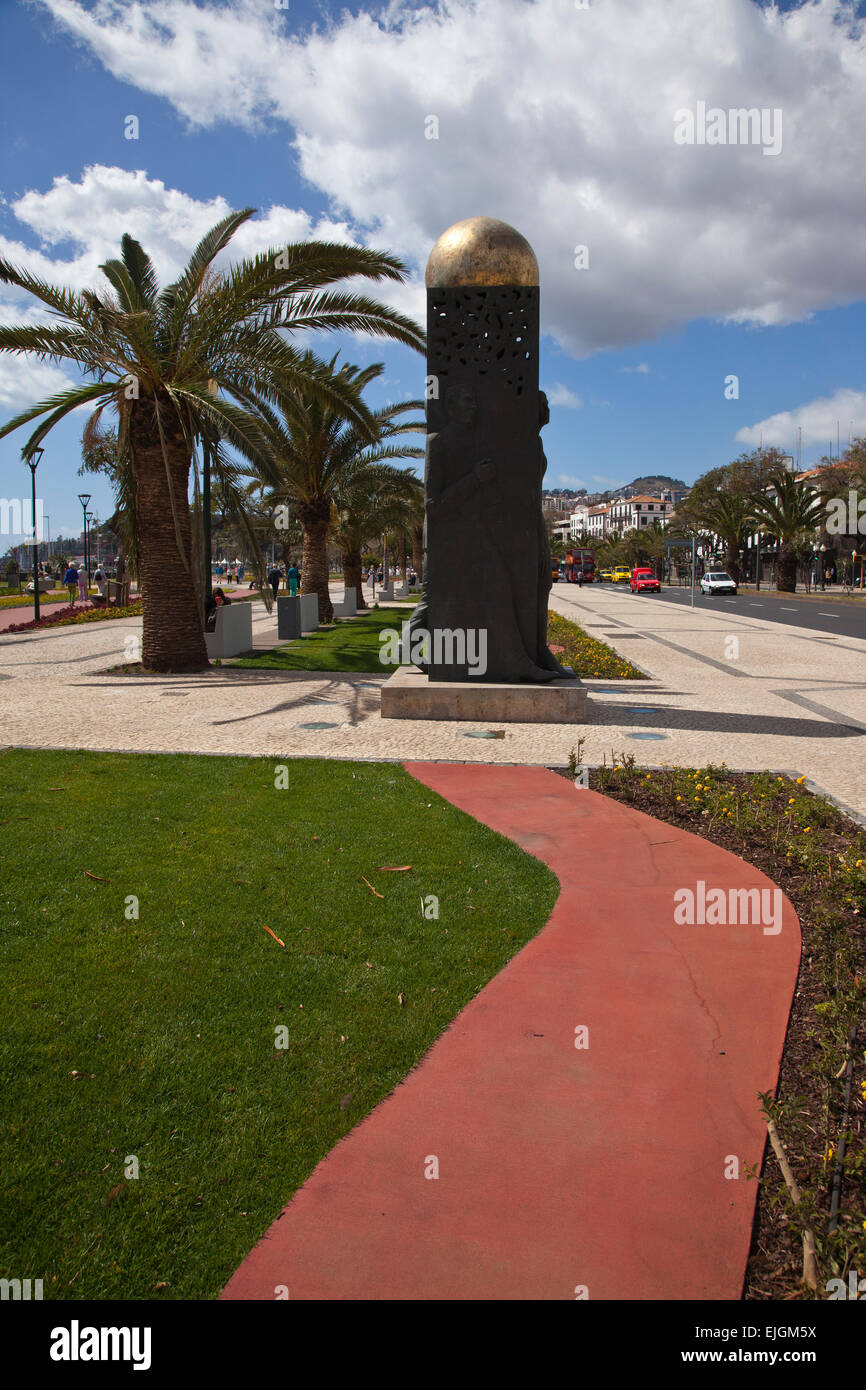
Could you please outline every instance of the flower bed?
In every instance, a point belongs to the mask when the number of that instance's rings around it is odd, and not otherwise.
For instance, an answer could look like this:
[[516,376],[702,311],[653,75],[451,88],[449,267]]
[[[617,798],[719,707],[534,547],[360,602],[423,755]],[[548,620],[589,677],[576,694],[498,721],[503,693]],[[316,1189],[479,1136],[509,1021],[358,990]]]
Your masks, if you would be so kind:
[[[33,602],[33,595],[23,591],[19,594],[9,594],[0,596],[0,609],[31,606]],[[62,594],[41,592],[40,597],[40,605],[68,602],[68,591],[64,590]]]
[[68,605],[55,613],[38,621],[32,620],[24,623],[14,624],[5,629],[5,633],[14,633],[25,632],[44,628],[141,616],[141,602],[139,601],[122,608],[110,607],[77,608]]
[[562,665],[570,665],[578,678],[594,678],[640,680],[648,679],[646,674],[616,653],[611,647],[587,634],[580,626],[551,610],[548,615],[548,643],[554,644],[555,654]]

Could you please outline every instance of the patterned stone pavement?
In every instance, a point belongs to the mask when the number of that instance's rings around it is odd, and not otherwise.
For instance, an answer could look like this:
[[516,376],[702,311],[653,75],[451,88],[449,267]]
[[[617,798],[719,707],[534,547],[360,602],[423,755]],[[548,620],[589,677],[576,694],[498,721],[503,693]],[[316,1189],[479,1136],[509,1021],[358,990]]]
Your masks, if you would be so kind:
[[[339,758],[563,765],[581,737],[583,761],[591,765],[626,752],[645,765],[726,763],[734,769],[793,769],[858,813],[866,814],[866,641],[748,618],[717,608],[694,610],[621,592],[557,585],[551,603],[649,673],[650,681],[589,681],[589,716],[586,725],[499,725],[381,720],[378,695],[385,676],[235,671],[219,667],[200,677],[153,677],[103,673],[122,663],[141,627],[137,619],[0,637],[0,745]],[[255,646],[270,646],[276,639],[276,623],[259,603],[254,611]]]

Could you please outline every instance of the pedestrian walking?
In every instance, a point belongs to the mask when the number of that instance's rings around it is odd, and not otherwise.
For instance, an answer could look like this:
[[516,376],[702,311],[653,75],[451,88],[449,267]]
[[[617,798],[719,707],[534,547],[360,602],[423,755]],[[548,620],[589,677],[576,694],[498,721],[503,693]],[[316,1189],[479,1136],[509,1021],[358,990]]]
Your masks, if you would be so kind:
[[78,596],[80,601],[84,602],[88,601],[89,591],[88,577],[86,570],[82,568],[78,573]]
[[93,577],[95,583],[100,597],[105,598],[105,590],[106,578],[101,566],[98,565]]
[[269,582],[272,588],[274,600],[276,600],[279,588],[281,577],[281,573],[279,567],[274,564],[269,568],[267,576]]
[[287,579],[290,596],[297,596],[299,583],[301,577],[300,572],[293,562],[287,572]]
[[64,574],[63,582],[69,591],[69,596],[70,604],[74,606],[77,594],[79,577],[77,568],[71,563]]

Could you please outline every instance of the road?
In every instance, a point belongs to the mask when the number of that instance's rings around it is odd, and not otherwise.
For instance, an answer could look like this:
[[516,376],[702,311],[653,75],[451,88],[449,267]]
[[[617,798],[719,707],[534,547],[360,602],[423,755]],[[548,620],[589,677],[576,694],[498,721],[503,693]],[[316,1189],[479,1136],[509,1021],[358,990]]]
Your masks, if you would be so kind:
[[[735,597],[705,596],[695,589],[695,608],[703,608],[716,612],[732,611],[744,616],[850,637],[866,638],[866,598],[842,600],[827,595],[826,600],[804,599],[797,595],[780,595],[752,590],[740,593]],[[600,583],[587,586],[587,590],[615,592],[634,599],[635,603],[662,602],[690,606],[690,589],[664,586],[660,595],[646,594],[632,595],[627,584]],[[560,583],[554,586],[554,591],[564,595],[579,591],[578,586]]]

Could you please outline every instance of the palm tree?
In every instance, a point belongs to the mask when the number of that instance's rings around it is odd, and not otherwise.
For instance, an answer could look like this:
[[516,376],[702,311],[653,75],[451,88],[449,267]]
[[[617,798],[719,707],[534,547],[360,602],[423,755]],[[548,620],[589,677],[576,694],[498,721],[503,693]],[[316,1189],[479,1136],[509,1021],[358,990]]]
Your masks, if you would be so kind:
[[756,512],[754,500],[746,496],[721,491],[714,494],[702,503],[699,514],[699,523],[709,528],[725,546],[725,569],[738,584],[741,577],[740,555],[748,536],[756,530]]
[[[401,434],[423,432],[423,421],[397,421],[397,416],[423,408],[423,401],[412,400],[382,408],[369,414],[369,424],[350,419],[340,405],[326,402],[292,380],[283,386],[273,383],[268,401],[252,393],[247,403],[258,412],[266,446],[267,477],[272,485],[265,499],[274,506],[287,503],[297,511],[303,533],[301,575],[301,591],[318,594],[320,622],[330,622],[334,612],[330,598],[327,539],[339,490],[347,487],[356,473],[372,465],[398,459],[420,457],[422,449],[404,445],[392,445],[388,441]],[[382,363],[362,369],[345,363],[332,379],[359,392],[385,371]],[[336,361],[334,357],[327,368],[334,373]]]
[[779,470],[771,475],[769,481],[775,492],[775,497],[762,493],[752,499],[753,513],[761,529],[779,541],[777,576],[777,591],[795,593],[797,565],[804,542],[811,541],[824,520],[824,501],[816,490],[797,482],[796,477],[786,470]]
[[26,458],[60,420],[82,404],[94,406],[93,426],[106,406],[117,412],[119,450],[128,454],[134,482],[143,606],[143,664],[158,671],[191,671],[206,667],[199,571],[192,558],[189,483],[195,440],[220,437],[247,458],[265,459],[267,452],[259,421],[246,404],[252,392],[270,400],[272,378],[344,413],[361,433],[372,425],[352,380],[338,379],[310,353],[300,354],[284,337],[285,330],[316,329],[371,332],[423,349],[423,335],[417,325],[371,298],[329,287],[346,276],[402,280],[405,268],[395,257],[365,249],[329,243],[296,243],[244,260],[222,275],[213,270],[213,261],[255,211],[246,208],[223,219],[202,239],[180,277],[161,291],[151,259],[130,235],[122,237],[121,256],[100,266],[110,290],[77,292],[51,285],[1,260],[0,281],[29,291],[59,323],[0,327],[0,349],[76,363],[92,381],[67,389],[16,416],[0,430],[0,437],[43,416],[21,451]]
[[[363,550],[367,539],[388,532],[403,532],[412,527],[419,505],[423,508],[423,485],[413,472],[382,463],[363,467],[346,479],[335,493],[335,520],[332,531],[333,538],[342,555],[345,588],[356,588],[358,592],[358,608],[367,607],[362,585]],[[424,452],[419,449],[411,451],[411,456],[418,457]]]

